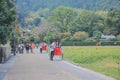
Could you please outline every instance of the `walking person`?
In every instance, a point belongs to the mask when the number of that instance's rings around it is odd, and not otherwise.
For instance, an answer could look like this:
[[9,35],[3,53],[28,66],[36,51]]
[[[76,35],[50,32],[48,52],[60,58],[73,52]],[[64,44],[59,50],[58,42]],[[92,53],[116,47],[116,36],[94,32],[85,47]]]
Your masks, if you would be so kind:
[[56,46],[55,41],[51,41],[50,44],[50,60],[54,61],[53,60],[54,54],[54,50]]
[[40,41],[39,45],[40,49],[40,53],[42,53],[42,49],[43,41]]
[[26,48],[26,52],[29,53],[29,49],[30,47],[28,43],[27,42],[25,46]]
[[19,53],[24,53],[24,44],[22,42],[18,45]]
[[55,44],[56,42],[56,47],[60,47],[61,49],[61,42],[59,40],[56,40]]
[[34,53],[35,44],[33,42],[31,45],[31,53]]
[[42,52],[46,53],[47,49],[47,45],[45,41],[42,43]]

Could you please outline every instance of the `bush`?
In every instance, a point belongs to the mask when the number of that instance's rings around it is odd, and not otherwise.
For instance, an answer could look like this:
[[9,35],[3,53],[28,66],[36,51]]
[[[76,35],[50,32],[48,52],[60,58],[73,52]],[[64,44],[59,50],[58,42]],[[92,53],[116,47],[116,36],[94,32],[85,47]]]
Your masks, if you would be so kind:
[[[68,40],[70,41],[63,41],[62,44],[64,46],[95,46],[96,44],[96,42],[94,41],[83,41],[85,42],[73,40]],[[113,46],[120,45],[120,41],[101,41],[100,44],[102,46],[110,46],[108,45],[112,46],[113,44]]]
[[117,36],[117,40],[120,41],[120,34],[118,35]]
[[92,46],[96,45],[96,42],[86,42],[76,41],[70,40],[72,41],[66,41],[62,42],[62,45],[65,46]]
[[82,32],[78,31],[80,32],[75,32],[75,33],[72,38],[74,40],[78,40],[82,41],[87,39],[89,36],[87,32]]
[[103,46],[116,45],[120,45],[120,42],[116,41],[101,41],[101,45]]

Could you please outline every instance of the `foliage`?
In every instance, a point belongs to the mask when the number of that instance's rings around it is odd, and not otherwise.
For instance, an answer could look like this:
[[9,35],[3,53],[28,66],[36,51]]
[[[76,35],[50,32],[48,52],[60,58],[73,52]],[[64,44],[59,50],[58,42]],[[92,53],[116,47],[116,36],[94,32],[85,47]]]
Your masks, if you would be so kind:
[[30,42],[34,42],[35,40],[35,38],[34,37],[30,37]]
[[95,46],[96,44],[96,42],[84,41],[71,40],[65,40],[67,41],[63,41],[62,44],[64,46]]
[[[109,21],[111,21],[110,18],[110,12],[106,11],[101,11],[95,12],[82,9],[75,9],[68,7],[60,6],[62,7],[59,7],[52,11],[51,15],[48,18],[49,21],[53,23],[53,25],[51,29],[54,29],[55,33],[54,37],[57,37],[63,40],[72,39],[74,38],[72,37],[75,37],[74,33],[76,32],[83,31],[88,33],[89,35],[89,37],[95,37],[96,40],[100,40],[99,39],[101,35],[101,33],[106,34],[115,34],[116,32],[120,32],[118,31],[119,29],[119,27],[111,26]],[[26,22],[28,22],[27,24],[32,25],[38,24],[40,27],[39,22],[41,19],[42,18],[38,18],[36,17],[40,17],[40,16],[37,11],[36,14],[35,12],[36,16],[34,16],[34,13],[30,13],[29,17],[26,19]],[[69,36],[65,37],[64,38],[62,34],[67,33],[65,32],[69,32],[70,34]],[[113,17],[114,19],[118,21],[119,19],[117,17]],[[119,12],[115,14],[113,15],[116,16],[120,13]],[[44,30],[40,31],[41,32],[44,32],[46,35],[46,31],[42,31]],[[41,25],[41,29],[45,26],[44,24],[42,27]],[[115,21],[114,23],[112,22],[114,24],[117,22]],[[100,35],[95,35],[98,34],[99,34],[100,32]],[[42,19],[41,23],[42,25],[42,21],[43,21]],[[45,39],[49,39],[47,38],[45,37]],[[116,35],[117,37],[118,33]],[[118,30],[116,30],[117,28]],[[43,33],[39,33],[41,34]],[[28,21],[27,20],[28,19]]]
[[38,37],[36,38],[35,39],[35,43],[39,43],[40,42],[40,38]]
[[72,33],[79,31],[84,31],[89,33],[89,37],[90,35],[91,37],[94,30],[98,30],[99,24],[98,23],[102,20],[101,16],[98,15],[91,11],[85,10],[80,10],[81,12],[82,13],[78,14],[78,16],[76,20],[74,21],[73,26],[71,30]]
[[[73,40],[69,40],[71,39],[62,41],[62,45],[65,46],[96,46],[96,41],[87,41]],[[119,46],[120,45],[120,41],[101,41],[100,40],[99,45],[104,46]]]
[[101,37],[102,33],[103,32],[101,32],[97,30],[93,32],[93,36],[98,42]]
[[89,36],[88,33],[87,33],[83,31],[84,32],[78,31],[80,32],[75,32],[75,33],[72,38],[74,40],[78,40],[82,41],[86,40]]
[[63,32],[65,33],[60,33],[59,37],[60,35],[60,39],[64,40],[62,41],[66,40],[70,40],[71,36],[70,38],[71,34],[70,32]]
[[118,41],[102,41],[99,43],[103,46],[113,46],[116,45],[114,46],[120,45],[120,42]]
[[0,44],[4,44],[7,43],[8,35],[7,37],[8,33],[7,34],[8,30],[6,27],[2,26],[0,26]]
[[50,12],[49,8],[43,8],[42,10],[42,8],[37,11],[37,12],[41,18],[43,18],[47,19],[50,13]]
[[48,30],[44,39],[46,40],[44,41],[48,41],[55,38],[55,33],[52,31]]
[[56,26],[55,27],[59,28],[57,29],[61,31],[59,32],[68,32],[70,30],[71,26],[70,25],[73,21],[75,17],[75,13],[73,9],[74,8],[69,7],[65,7],[61,6],[57,8],[51,13],[51,15],[49,17],[49,21],[54,22],[52,23]]
[[[60,38],[63,40],[68,40],[73,38],[74,33],[81,31],[87,32],[89,35],[89,37],[93,37],[94,32],[98,30],[99,31],[105,35],[108,34],[108,35],[112,34],[116,36],[119,35],[120,31],[119,26],[120,17],[119,19],[119,2],[118,0],[112,1],[114,0],[108,0],[106,1],[102,0],[96,1],[98,0],[90,0],[92,1],[86,0],[82,1],[78,0],[74,1],[75,0],[65,0],[67,1],[62,0],[58,1],[52,0],[42,1],[44,0],[34,0],[36,1],[30,0],[23,0],[23,2],[18,1],[18,10],[22,13],[19,13],[19,18],[23,18],[22,19],[26,18],[24,22],[27,28],[32,29],[30,28],[35,26],[42,27],[40,28],[38,33],[42,34],[45,33],[46,35],[47,31],[47,30],[44,30],[44,26],[46,26],[46,24],[44,22],[42,25],[43,20],[45,21],[49,20],[50,23],[52,23],[51,29],[49,28],[48,30],[53,30],[54,29],[54,37],[56,38]],[[62,34],[67,33],[65,32],[69,32],[70,34],[70,35],[66,37],[62,37],[61,33]],[[44,38],[48,40],[48,36],[47,38],[45,34],[43,38]],[[24,9],[21,9],[21,4]],[[20,19],[19,19],[21,23],[23,21]],[[53,36],[53,35],[51,35],[52,38]],[[48,24],[47,26],[49,26]],[[49,37],[50,38],[50,34]],[[41,3],[38,3],[39,2]],[[97,38],[98,40],[98,37]]]
[[81,0],[17,0],[17,8],[19,12],[18,15],[19,15],[18,19],[19,17],[19,23],[20,21],[21,25],[25,27],[24,21],[27,16],[28,18],[29,13],[32,12],[36,12],[40,11],[39,15],[41,15],[39,16],[46,19],[50,12],[56,8],[57,7],[62,6],[60,5],[65,6],[67,6],[79,9],[84,9],[94,11],[100,11],[98,10],[106,11],[114,9],[120,9],[119,0],[83,0],[85,1]]
[[44,40],[44,38],[46,35],[46,33],[44,31],[43,33],[39,33],[40,40]]
[[40,13],[38,12],[33,12],[29,13],[29,15],[25,18],[25,22],[26,26],[39,26],[41,22],[41,20]]
[[117,40],[120,41],[120,34],[118,35],[117,36]]
[[37,26],[40,24],[41,20],[40,18],[35,18],[37,19],[33,19],[35,20],[33,21],[36,27]]
[[0,25],[11,25],[14,21],[16,17],[16,13],[13,2],[6,0],[1,0],[0,3],[0,22],[1,24]]
[[54,0],[46,0],[48,1],[40,0],[33,0],[35,1],[31,0],[18,0],[18,7],[21,6],[23,6],[21,8],[25,9],[22,11],[29,10],[36,11],[41,8],[50,8],[50,10],[52,10],[61,5],[74,7],[75,8],[81,8],[91,10],[97,11],[98,10],[110,10],[114,8],[119,9],[120,5],[119,4],[119,0],[113,0],[115,1],[111,0],[105,0],[107,1],[103,0],[98,0],[100,1],[96,0],[90,0],[92,1],[88,0],[83,0],[85,1],[81,0],[56,0],[58,1]]
[[7,41],[9,37],[10,39],[10,34],[12,31],[13,23],[15,22],[16,16],[16,11],[14,6],[13,1],[7,0],[1,0],[0,3],[0,36],[1,34],[0,38],[0,42],[1,44],[5,44]]
[[108,14],[108,17],[106,21],[106,22],[108,26],[108,28],[112,28],[110,32],[112,32],[109,34],[113,33],[111,34],[118,35],[120,32],[120,10],[112,10],[114,11],[110,11]]
[[[118,13],[119,15],[119,11],[117,10],[114,11],[115,15],[114,13],[114,16],[118,16],[119,17],[111,17],[115,19],[109,19],[111,18],[110,15],[112,13],[105,11],[107,12],[103,11],[94,12],[90,11],[81,9],[80,10],[76,9],[72,10],[75,12],[72,14],[71,15],[75,17],[72,19],[71,20],[68,25],[65,26],[65,25],[61,23],[65,22],[64,19],[65,19],[65,15],[67,15],[67,13],[63,14],[61,13],[62,15],[60,18],[60,14],[59,16],[60,12],[64,12],[62,11],[64,10],[59,8],[62,8],[60,7],[56,9],[51,14],[53,15],[49,17],[49,20],[53,22],[54,23],[53,25],[58,28],[60,28],[56,30],[58,30],[62,33],[66,32],[70,32],[71,35],[70,35],[69,39],[75,37],[74,33],[76,32],[83,31],[87,32],[89,35],[89,37],[95,37],[96,40],[99,40],[101,36],[102,33],[105,34],[111,35],[109,34],[118,35],[120,33],[119,30],[119,22],[116,21],[120,21],[119,19],[120,19]],[[61,7],[64,8],[65,9],[66,7]],[[77,37],[76,41],[78,39]],[[77,15],[75,16],[73,15]]]

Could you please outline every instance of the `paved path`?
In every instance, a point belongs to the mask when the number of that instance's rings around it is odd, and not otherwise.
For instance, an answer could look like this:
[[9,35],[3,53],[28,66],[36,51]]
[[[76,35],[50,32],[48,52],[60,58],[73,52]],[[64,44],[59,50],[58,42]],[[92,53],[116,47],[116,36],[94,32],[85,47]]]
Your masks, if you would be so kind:
[[[39,54],[38,50],[36,50],[34,54],[25,54],[27,53],[23,54],[18,54],[9,61],[8,62],[6,66],[8,67],[3,66],[1,69],[2,74],[0,74],[3,77],[0,77],[0,80],[116,80],[110,77],[105,76],[101,74],[94,72],[90,70],[85,69],[81,67],[76,66],[66,61],[60,61],[56,60],[52,61],[49,60],[48,54]],[[4,67],[6,68],[3,68]]]
[[6,75],[8,71],[12,66],[16,58],[16,56],[11,55],[10,61],[9,59],[6,63],[0,63],[0,80],[3,80],[5,75]]
[[17,55],[17,57],[14,64],[13,65],[10,69],[6,76],[4,80],[80,80],[80,78],[74,74],[62,68],[57,65],[52,61],[51,61],[47,58],[43,57],[42,54],[35,53],[33,54],[21,54]]

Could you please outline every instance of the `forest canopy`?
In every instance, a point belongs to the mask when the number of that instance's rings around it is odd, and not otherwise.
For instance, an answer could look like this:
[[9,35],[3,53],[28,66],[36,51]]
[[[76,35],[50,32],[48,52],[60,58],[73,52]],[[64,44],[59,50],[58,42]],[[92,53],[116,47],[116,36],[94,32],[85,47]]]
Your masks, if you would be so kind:
[[[102,34],[107,35],[111,35],[120,36],[120,13],[120,1],[118,0],[18,0],[17,3],[18,14],[19,18],[19,22],[20,22],[22,27],[24,28],[25,27],[31,30],[34,25],[35,28],[35,26],[39,27],[40,33],[38,30],[38,35],[41,36],[42,32],[48,36],[41,37],[45,39],[51,38],[46,34],[52,35],[51,37],[53,37],[52,33],[53,34],[57,36],[54,37],[65,39],[63,40],[76,40],[74,39],[85,40],[89,38],[89,37],[93,37],[99,39]],[[47,21],[51,23],[53,25],[45,24],[51,27],[51,30],[50,28],[45,30],[44,29],[43,23],[47,23],[43,21]],[[86,36],[84,39],[83,36]],[[41,31],[42,30],[44,30],[45,31]],[[95,35],[98,34],[100,35]],[[36,34],[36,31],[35,32]]]
[[[19,22],[23,25],[21,26],[26,26],[24,22],[25,18],[28,17],[31,12],[37,12],[42,11],[38,14],[42,17],[45,16],[43,17],[48,17],[49,13],[55,9],[56,8],[60,6],[72,7],[73,8],[80,9],[84,9],[92,11],[110,11],[114,9],[120,9],[120,1],[118,0],[17,0],[17,5]],[[45,11],[46,9],[47,11],[47,12]]]
[[11,39],[10,38],[11,33],[12,35],[13,27],[16,17],[16,10],[14,4],[14,2],[9,0],[0,0],[0,44],[4,44],[8,41],[7,40]]
[[18,21],[19,23],[21,28],[27,30],[32,31],[33,35],[29,33],[28,34],[29,37],[37,36],[37,38],[42,38],[47,40],[54,37],[63,39],[64,40],[79,40],[83,41],[85,40],[89,40],[89,38],[99,39],[101,35],[113,35],[119,38],[117,39],[120,40],[120,1],[118,0],[17,0],[16,6],[17,10],[16,12],[15,7],[15,5],[13,1],[14,0],[1,0],[0,5],[1,6],[0,9],[1,10],[0,14],[1,22],[0,26],[6,26],[3,28],[1,27],[0,29],[3,30],[8,30],[7,32],[9,33],[5,34],[4,35],[2,31],[1,34],[2,35],[4,36],[10,33],[11,31],[10,35],[13,36],[13,25],[16,18],[16,13],[17,11]]

